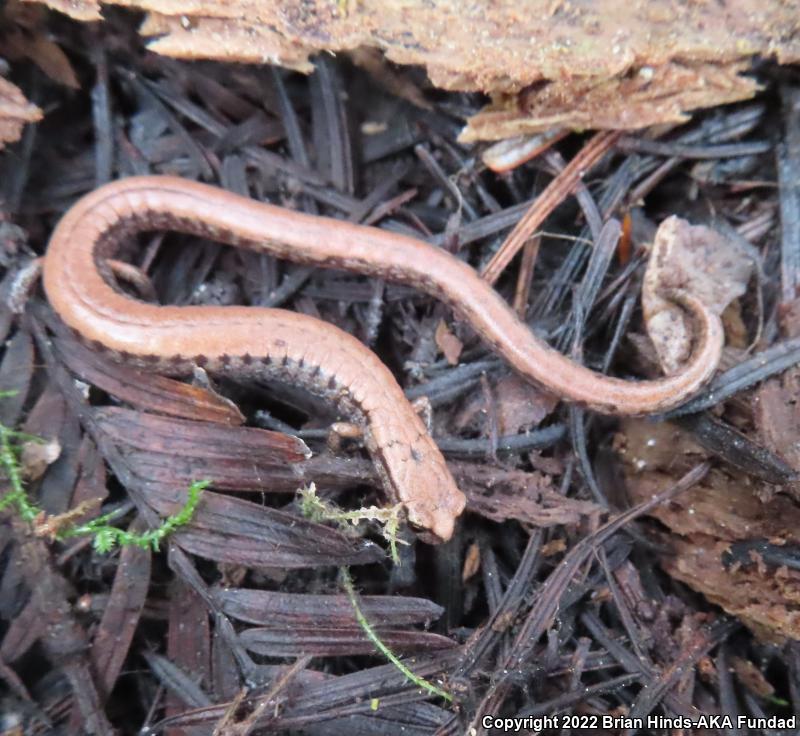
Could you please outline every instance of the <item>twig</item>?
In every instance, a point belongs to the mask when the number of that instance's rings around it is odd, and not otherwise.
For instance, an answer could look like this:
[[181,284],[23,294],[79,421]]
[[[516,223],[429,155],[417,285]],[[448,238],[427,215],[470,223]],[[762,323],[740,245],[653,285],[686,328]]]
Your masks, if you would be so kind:
[[494,284],[507,266],[527,241],[551,213],[577,186],[590,168],[598,162],[615,144],[622,133],[615,131],[601,131],[594,136],[556,178],[552,180],[515,227],[501,247],[482,270],[481,275],[489,284]]

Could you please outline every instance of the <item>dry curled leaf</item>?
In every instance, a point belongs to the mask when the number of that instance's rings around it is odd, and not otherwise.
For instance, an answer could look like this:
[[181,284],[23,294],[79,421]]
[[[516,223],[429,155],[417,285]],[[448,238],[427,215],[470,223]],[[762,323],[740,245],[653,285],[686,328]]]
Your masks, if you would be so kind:
[[[270,62],[307,73],[314,69],[309,57],[318,52],[341,52],[378,47],[391,62],[424,66],[434,84],[445,89],[483,92],[492,96],[492,105],[469,121],[461,140],[495,140],[553,128],[638,128],[658,123],[683,121],[687,110],[749,98],[758,88],[754,80],[741,76],[755,56],[771,56],[786,64],[800,59],[800,18],[792,4],[774,0],[732,0],[725,4],[610,0],[563,2],[536,0],[521,4],[515,0],[467,4],[450,0],[360,0],[350,3],[317,0],[270,2],[235,0],[223,3],[198,0],[111,0],[108,4],[138,7],[148,12],[140,33],[154,38],[149,47],[156,52],[180,58],[209,58],[256,63]],[[80,20],[102,20],[97,0],[45,0],[52,7]]]
[[754,261],[749,244],[739,238],[726,236],[707,226],[693,225],[673,215],[664,221],[657,230],[642,289],[642,303],[648,333],[655,346],[661,365],[667,374],[675,372],[691,353],[692,339],[691,325],[681,309],[665,297],[668,292],[676,290],[686,292],[700,299],[714,312],[720,315],[731,301],[744,293],[753,268]]

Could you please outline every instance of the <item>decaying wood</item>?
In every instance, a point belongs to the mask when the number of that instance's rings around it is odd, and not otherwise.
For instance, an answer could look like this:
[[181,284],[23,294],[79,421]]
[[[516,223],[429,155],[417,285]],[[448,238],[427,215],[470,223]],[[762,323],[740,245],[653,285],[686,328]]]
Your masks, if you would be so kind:
[[[140,33],[153,38],[150,49],[178,58],[273,63],[308,73],[313,69],[312,54],[379,48],[391,62],[424,66],[434,84],[447,90],[480,91],[492,96],[492,104],[469,121],[461,139],[465,141],[502,139],[552,128],[634,128],[685,121],[686,111],[748,98],[759,88],[753,78],[745,76],[752,56],[775,56],[782,64],[800,60],[800,20],[793,5],[775,1],[737,0],[726,5],[614,0],[598,2],[554,2],[543,0],[522,5],[513,0],[469,5],[451,0],[387,2],[380,0],[314,0],[310,2],[241,0],[222,4],[197,0],[111,0],[107,3],[139,8],[148,12]],[[101,3],[94,0],[46,0],[50,6],[82,21],[101,21]]]
[[[671,575],[689,585],[769,639],[800,638],[800,617],[796,611],[800,593],[800,573],[784,560],[771,560],[756,548],[733,559],[730,551],[739,543],[758,540],[786,547],[787,560],[800,540],[800,510],[795,502],[785,494],[773,494],[764,483],[745,475],[739,476],[719,470],[712,472],[700,485],[654,511],[652,515],[674,533],[670,536],[660,534],[658,539],[667,546],[669,552],[662,557],[662,564]],[[642,422],[629,422],[617,441],[626,463],[626,484],[632,500],[645,500],[670,477],[664,471],[674,472],[703,456],[704,452],[684,431],[664,425],[648,426]]]

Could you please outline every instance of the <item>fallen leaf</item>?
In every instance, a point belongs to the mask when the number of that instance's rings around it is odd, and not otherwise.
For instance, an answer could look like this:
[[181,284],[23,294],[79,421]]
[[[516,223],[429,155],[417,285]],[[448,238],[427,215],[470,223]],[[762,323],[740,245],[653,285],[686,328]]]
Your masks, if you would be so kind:
[[552,413],[559,402],[558,398],[532,385],[515,374],[509,374],[499,379],[494,388],[494,395],[496,402],[497,422],[499,435],[512,435],[525,432],[538,426],[547,417]]
[[[536,427],[555,409],[559,399],[511,373],[491,381],[491,413],[497,424],[497,432],[502,436],[519,434]],[[463,407],[453,419],[453,429],[457,434],[466,431],[479,433],[484,436],[488,434],[487,419],[487,400],[484,393],[476,391],[469,396]]]
[[684,291],[698,298],[717,314],[721,314],[730,302],[745,292],[754,264],[751,246],[742,239],[727,236],[707,226],[693,225],[673,215],[662,222],[656,233],[644,279],[642,294],[642,304],[648,333],[655,346],[661,365],[667,374],[674,373],[690,355],[692,343],[692,326],[684,311],[664,296],[670,290]]

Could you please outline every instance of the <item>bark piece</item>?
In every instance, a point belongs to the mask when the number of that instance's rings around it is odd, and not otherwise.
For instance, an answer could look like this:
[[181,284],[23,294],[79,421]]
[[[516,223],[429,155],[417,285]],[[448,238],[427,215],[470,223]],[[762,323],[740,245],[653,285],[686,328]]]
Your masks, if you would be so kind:
[[[800,637],[800,571],[760,561],[759,556],[751,552],[746,564],[726,564],[733,546],[738,542],[753,540],[768,540],[780,546],[800,544],[800,508],[785,495],[779,494],[765,501],[758,498],[748,478],[734,479],[719,471],[712,471],[702,483],[650,513],[671,531],[672,535],[657,534],[658,542],[668,545],[670,553],[661,557],[661,564],[670,575],[685,583],[731,614],[739,618],[763,638],[773,641]],[[658,470],[628,475],[627,482],[633,502],[648,498],[671,477]]]
[[243,423],[244,419],[238,408],[230,401],[206,388],[191,385],[166,377],[144,372],[113,362],[80,344],[77,340],[63,334],[55,342],[60,357],[72,371],[85,381],[140,409],[178,417],[235,425]]
[[[553,128],[638,128],[660,123],[685,121],[685,111],[748,98],[759,88],[754,80],[743,76],[754,56],[776,57],[781,64],[800,60],[800,17],[790,2],[737,0],[724,4],[611,0],[563,2],[543,0],[521,4],[514,0],[469,4],[448,0],[384,0],[280,2],[249,0],[216,3],[205,0],[113,0],[109,3],[148,11],[141,33],[153,38],[150,49],[177,58],[273,63],[307,73],[314,69],[310,57],[318,52],[340,52],[379,47],[391,62],[424,66],[434,84],[449,90],[480,91],[492,95],[492,104],[470,121],[462,136],[463,141],[494,140]],[[81,20],[101,20],[100,4],[91,0],[46,0],[50,6]]]
[[516,470],[507,470],[463,462],[451,462],[449,465],[459,486],[467,496],[468,510],[498,522],[503,522],[512,519],[542,527],[561,525],[580,524],[587,516],[596,518],[604,511],[597,503],[564,497],[553,486],[552,479],[538,472],[529,473]]

